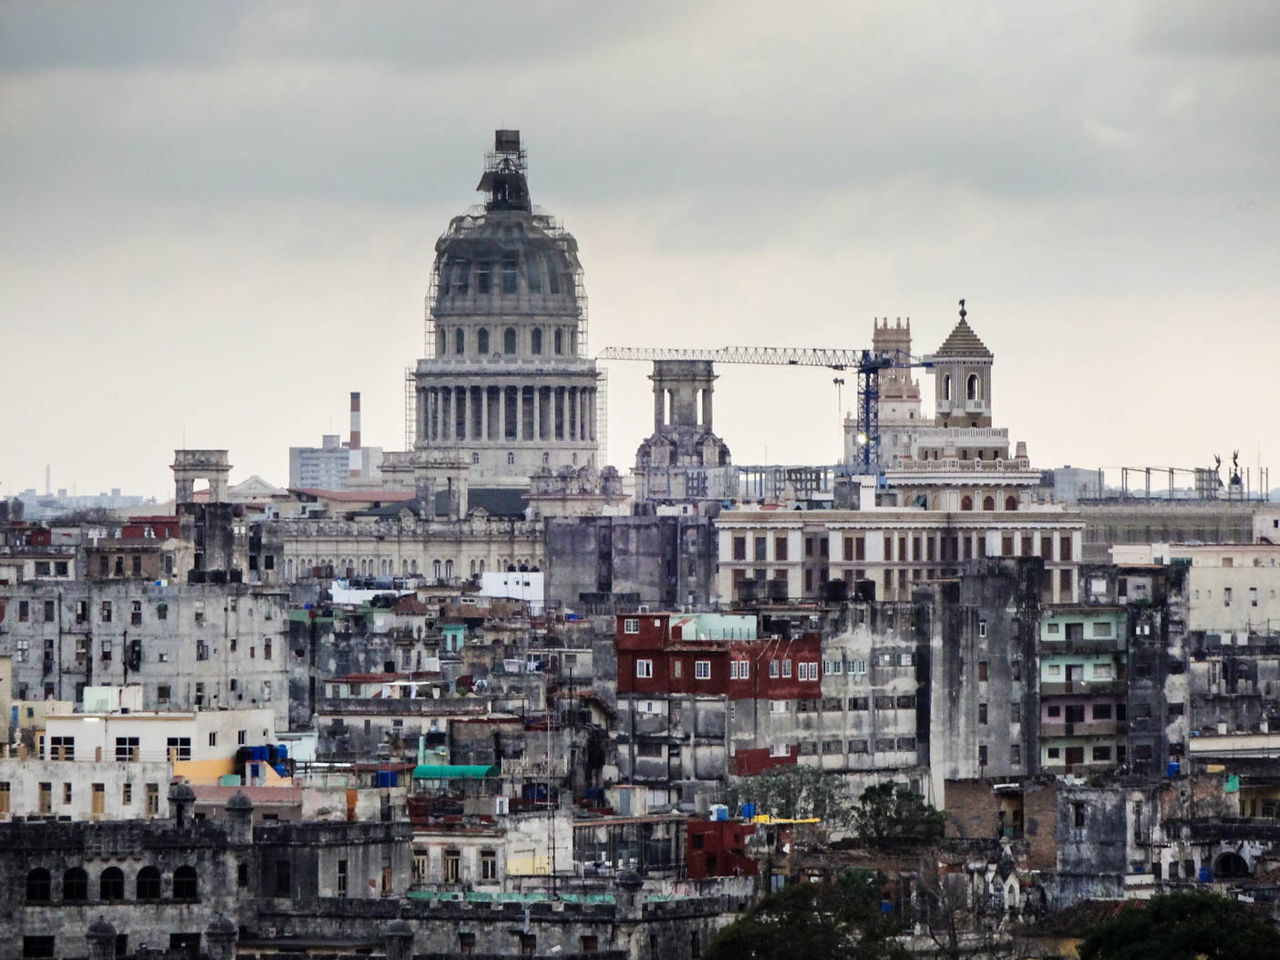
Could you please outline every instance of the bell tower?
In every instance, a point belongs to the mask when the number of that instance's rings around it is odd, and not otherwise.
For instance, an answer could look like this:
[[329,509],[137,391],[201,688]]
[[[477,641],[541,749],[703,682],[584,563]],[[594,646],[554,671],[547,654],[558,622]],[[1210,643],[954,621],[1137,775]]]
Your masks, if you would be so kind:
[[964,299],[960,300],[959,321],[942,345],[931,357],[935,387],[935,421],[938,426],[955,427],[988,427],[992,426],[991,381],[993,355],[968,325]]

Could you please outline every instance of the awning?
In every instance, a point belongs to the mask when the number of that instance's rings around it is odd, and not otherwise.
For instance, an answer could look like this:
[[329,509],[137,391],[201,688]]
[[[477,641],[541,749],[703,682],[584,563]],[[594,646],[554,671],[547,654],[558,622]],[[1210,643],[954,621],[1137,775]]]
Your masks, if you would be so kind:
[[421,764],[415,767],[413,774],[414,779],[436,779],[441,780],[497,778],[500,774],[500,766],[492,765]]

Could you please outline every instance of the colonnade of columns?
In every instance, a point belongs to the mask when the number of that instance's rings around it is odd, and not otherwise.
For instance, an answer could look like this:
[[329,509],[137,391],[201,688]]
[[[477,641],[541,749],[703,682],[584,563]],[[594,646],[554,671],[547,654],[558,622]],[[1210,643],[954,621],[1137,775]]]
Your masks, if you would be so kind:
[[571,386],[503,386],[458,385],[420,388],[418,392],[418,438],[433,442],[475,440],[506,441],[565,441],[588,442],[596,440],[596,388]]

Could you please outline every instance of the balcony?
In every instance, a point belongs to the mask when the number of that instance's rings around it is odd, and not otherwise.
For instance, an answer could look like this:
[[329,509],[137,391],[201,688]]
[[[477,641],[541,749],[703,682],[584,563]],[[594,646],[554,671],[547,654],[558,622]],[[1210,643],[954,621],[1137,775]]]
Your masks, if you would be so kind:
[[1041,697],[1066,696],[1094,696],[1119,695],[1125,693],[1126,687],[1124,679],[1118,679],[1107,681],[1079,681],[1057,682],[1042,682],[1039,689]]
[[1041,641],[1040,650],[1042,656],[1064,655],[1071,654],[1094,654],[1122,652],[1124,648],[1120,639],[1115,637],[1105,638],[1084,638],[1060,640],[1051,640],[1045,639]]
[[1114,736],[1121,732],[1119,728],[1120,724],[1113,720],[1099,720],[1084,722],[1042,722],[1040,726],[1040,733],[1042,737],[1091,737]]

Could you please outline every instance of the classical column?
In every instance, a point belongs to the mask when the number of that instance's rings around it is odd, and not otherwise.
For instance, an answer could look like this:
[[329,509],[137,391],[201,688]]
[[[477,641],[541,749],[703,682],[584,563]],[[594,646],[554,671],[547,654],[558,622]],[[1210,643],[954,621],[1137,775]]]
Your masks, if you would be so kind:
[[590,411],[590,416],[589,420],[590,428],[590,441],[597,441],[597,400],[598,388],[592,387],[589,395]]
[[429,434],[431,441],[438,441],[439,437],[439,402],[438,389],[433,387],[428,390],[428,398]]
[[578,410],[578,396],[579,392],[577,388],[572,386],[567,389],[568,416],[567,423],[567,439],[573,441],[577,440],[577,436],[579,423]]
[[466,440],[468,431],[468,422],[467,418],[468,408],[468,391],[465,386],[455,387],[455,401],[456,405],[455,416],[455,428],[458,440]]
[[535,385],[533,395],[533,438],[536,442],[542,440],[541,421],[541,387]]
[[589,388],[580,388],[579,393],[579,439],[585,441],[589,440],[588,418],[589,400]]
[[491,440],[492,428],[491,430],[489,395],[490,391],[488,385],[482,388],[482,435],[484,440]]

